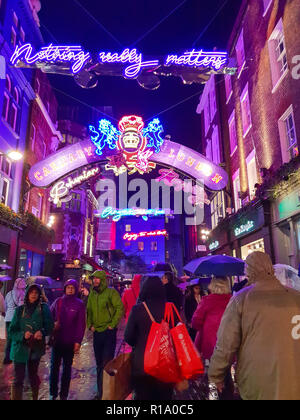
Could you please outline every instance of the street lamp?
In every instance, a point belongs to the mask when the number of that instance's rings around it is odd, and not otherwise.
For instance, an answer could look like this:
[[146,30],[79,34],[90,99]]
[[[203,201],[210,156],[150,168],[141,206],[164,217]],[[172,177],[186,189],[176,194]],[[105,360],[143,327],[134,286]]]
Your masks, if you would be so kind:
[[17,150],[12,150],[6,153],[0,152],[0,156],[6,156],[12,160],[14,161],[18,161],[22,159],[23,158],[23,154]]

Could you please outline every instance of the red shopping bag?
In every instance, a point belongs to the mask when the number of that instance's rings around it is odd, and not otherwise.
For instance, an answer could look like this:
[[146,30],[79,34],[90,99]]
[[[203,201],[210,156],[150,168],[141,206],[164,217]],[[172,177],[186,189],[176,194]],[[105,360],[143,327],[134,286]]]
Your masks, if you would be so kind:
[[[186,327],[183,323],[179,314],[174,304],[169,302],[166,305],[166,319],[167,321],[171,320],[173,325],[170,331],[173,341],[182,379],[190,379],[204,373],[204,368],[202,360],[199,353],[195,347]],[[179,320],[179,322],[175,327],[174,320],[174,310]]]
[[149,316],[152,321],[152,325],[148,336],[144,358],[144,369],[146,373],[165,383],[176,383],[182,380],[174,349],[172,340],[169,329],[169,324],[164,319],[161,323],[157,323],[154,319],[145,302],[144,301],[144,306],[149,315]]

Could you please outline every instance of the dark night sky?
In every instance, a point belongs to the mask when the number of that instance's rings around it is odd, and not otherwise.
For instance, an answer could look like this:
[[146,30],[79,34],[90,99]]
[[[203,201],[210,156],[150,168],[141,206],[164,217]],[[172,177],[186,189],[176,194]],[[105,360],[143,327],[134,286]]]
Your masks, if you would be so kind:
[[[221,6],[225,3],[224,7],[194,46],[200,49],[212,50],[215,46],[218,50],[225,50],[231,30],[242,0],[127,0],[47,0],[42,0],[42,8],[39,14],[42,33],[46,43],[54,43],[80,45],[90,52],[109,51],[121,52],[126,47],[134,46],[146,56],[165,55],[169,53],[179,53],[192,48],[193,44]],[[55,75],[49,77],[54,87],[94,107],[109,105],[113,107],[114,116],[119,120],[123,115],[136,114],[147,120],[168,108],[199,92],[196,96],[171,110],[161,114],[160,118],[165,130],[165,134],[171,134],[173,140],[197,149],[199,145],[200,116],[196,114],[196,109],[203,84],[183,85],[179,78],[161,78],[161,87],[155,91],[146,90],[138,86],[137,81],[114,77],[104,77],[100,79],[97,88],[87,90],[79,87],[71,77]],[[135,42],[180,4],[179,8],[144,38],[137,43]],[[103,30],[80,6],[78,2],[114,36],[112,37]],[[66,96],[57,93],[58,101],[70,103]]]

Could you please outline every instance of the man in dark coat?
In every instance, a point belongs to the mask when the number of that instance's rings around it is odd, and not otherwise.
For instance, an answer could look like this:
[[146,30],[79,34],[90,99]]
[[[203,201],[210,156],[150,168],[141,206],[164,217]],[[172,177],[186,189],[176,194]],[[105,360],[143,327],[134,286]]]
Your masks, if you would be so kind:
[[174,285],[174,277],[173,273],[169,272],[166,272],[162,278],[162,282],[164,286],[166,295],[166,298],[168,302],[173,302],[176,307],[179,313],[181,311],[183,304],[183,299],[184,299],[183,295],[179,289]]
[[[132,383],[136,400],[171,400],[173,391],[172,385],[160,382],[159,380],[146,374],[144,370],[144,354],[152,322],[143,304],[139,303],[134,306],[131,311],[126,328],[124,337],[126,342],[133,347],[132,356]],[[150,311],[156,322],[160,323],[163,319],[166,300],[164,287],[159,277],[148,277],[143,284],[139,297],[140,301],[146,303]]]

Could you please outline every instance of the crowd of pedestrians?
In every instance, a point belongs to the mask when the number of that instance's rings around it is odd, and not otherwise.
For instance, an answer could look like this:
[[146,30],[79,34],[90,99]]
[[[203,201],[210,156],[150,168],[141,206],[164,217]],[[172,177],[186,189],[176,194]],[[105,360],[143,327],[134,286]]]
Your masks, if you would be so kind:
[[[281,285],[275,276],[270,256],[261,252],[253,252],[246,260],[247,281],[243,283],[244,287],[232,296],[231,280],[227,277],[213,277],[206,289],[201,282],[191,284],[184,295],[178,286],[174,273],[166,272],[163,277],[135,275],[130,288],[121,296],[116,289],[109,287],[105,271],[95,271],[91,277],[93,283],[80,294],[78,281],[71,279],[65,283],[63,296],[57,299],[51,306],[45,302],[41,288],[36,285],[26,286],[24,279],[16,279],[13,290],[6,295],[5,300],[0,298],[0,312],[5,315],[7,335],[4,364],[14,363],[14,377],[10,396],[14,400],[22,399],[24,379],[27,368],[33,400],[38,399],[40,382],[38,372],[41,357],[45,354],[47,344],[51,346],[50,389],[50,399],[68,399],[74,355],[78,353],[87,327],[92,333],[94,354],[97,370],[97,399],[101,399],[103,392],[103,372],[106,364],[115,357],[116,350],[117,328],[123,318],[126,324],[124,335],[125,352],[131,352],[131,377],[134,400],[171,400],[175,384],[162,382],[144,372],[144,359],[148,336],[153,321],[159,323],[164,319],[165,302],[172,302],[184,318],[190,336],[207,367],[208,380],[216,385],[221,399],[233,399],[233,380],[235,380],[241,399],[250,400],[273,399],[300,399],[300,377],[299,373],[300,335],[300,293]],[[233,379],[232,370],[234,364],[236,374]]]

